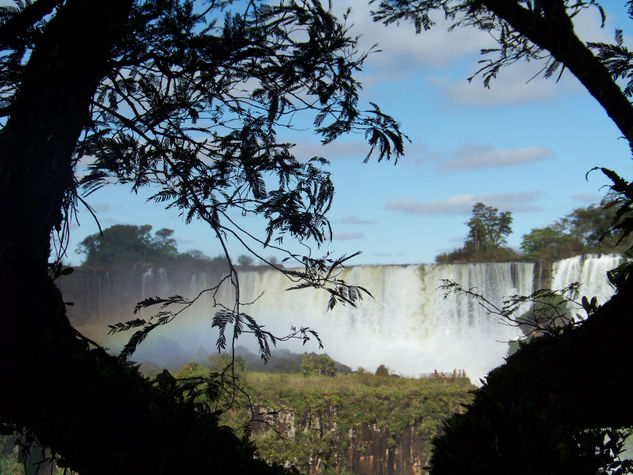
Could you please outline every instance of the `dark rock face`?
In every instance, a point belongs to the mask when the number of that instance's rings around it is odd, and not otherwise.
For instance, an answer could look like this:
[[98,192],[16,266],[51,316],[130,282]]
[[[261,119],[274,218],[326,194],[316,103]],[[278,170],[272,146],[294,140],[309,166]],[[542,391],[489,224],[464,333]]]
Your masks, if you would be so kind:
[[[403,433],[396,441],[395,446],[390,443],[389,429],[378,429],[371,427],[365,427],[360,430],[358,436],[352,438],[353,442],[348,450],[349,464],[353,469],[352,473],[367,474],[393,475],[400,474],[426,474],[424,467],[428,461],[428,456],[426,452],[426,442],[416,432],[416,426],[412,426],[405,429]],[[359,450],[359,445],[364,448],[363,453]]]
[[[429,459],[429,439],[419,432],[420,427],[417,423],[405,428],[399,436],[394,438],[389,429],[381,424],[362,424],[355,428],[343,431],[337,424],[337,409],[331,405],[324,410],[309,414],[302,422],[289,410],[270,411],[262,406],[256,406],[261,422],[253,424],[256,437],[274,429],[287,438],[290,444],[300,444],[307,439],[313,441],[315,449],[310,455],[309,460],[295,460],[286,462],[296,464],[301,471],[311,475],[327,473],[351,473],[361,475],[419,475],[428,473],[425,469]],[[319,452],[318,448],[323,446],[322,441],[328,448]]]
[[534,289],[537,290],[542,289],[546,289],[551,287],[551,272],[552,262],[544,260],[539,260],[535,262],[534,275],[535,282],[534,283]]

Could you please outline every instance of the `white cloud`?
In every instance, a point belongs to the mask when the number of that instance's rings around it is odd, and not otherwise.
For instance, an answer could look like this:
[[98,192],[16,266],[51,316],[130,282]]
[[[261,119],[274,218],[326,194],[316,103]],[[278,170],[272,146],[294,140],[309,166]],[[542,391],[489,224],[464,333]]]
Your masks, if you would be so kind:
[[346,224],[356,225],[373,224],[374,222],[375,221],[362,219],[352,215],[349,215],[339,220],[339,223]]
[[483,86],[481,77],[475,77],[470,83],[465,79],[455,81],[445,76],[436,75],[427,77],[427,83],[443,92],[450,103],[463,106],[480,107],[497,107],[517,105],[536,102],[550,102],[555,100],[563,93],[583,93],[583,88],[577,79],[568,72],[564,72],[558,83],[555,76],[546,80],[539,72],[543,68],[544,62],[531,62],[520,62],[502,69],[498,77],[492,80],[488,89]]
[[513,166],[544,160],[552,155],[550,151],[542,147],[533,146],[510,149],[499,149],[489,145],[483,145],[465,144],[454,151],[451,158],[439,164],[439,168],[450,170],[467,170]]
[[333,235],[333,240],[348,240],[361,239],[365,237],[364,233],[358,232],[334,232]]
[[578,194],[575,194],[570,196],[573,200],[585,203],[595,203],[600,201],[602,197],[600,195],[589,193],[582,193]]
[[[409,76],[423,70],[443,71],[455,65],[461,60],[467,58],[472,61],[464,76],[472,75],[478,67],[476,62],[482,49],[497,47],[497,43],[491,35],[472,27],[460,27],[448,32],[450,24],[439,12],[434,16],[435,25],[429,30],[416,34],[412,23],[405,21],[387,26],[372,21],[370,10],[376,6],[354,0],[340,0],[334,4],[335,12],[341,15],[351,6],[349,22],[353,23],[351,34],[360,34],[359,49],[366,52],[375,44],[380,51],[369,55],[365,64],[368,74],[359,76],[365,86]],[[476,78],[470,85],[465,79],[457,81],[438,76],[430,78],[430,83],[445,92],[452,102],[463,105],[495,107],[512,104],[520,104],[538,101],[551,101],[562,92],[578,92],[584,90],[570,73],[564,74],[559,85],[553,78],[547,79],[538,77],[526,84],[528,80],[537,74],[543,63],[532,61],[528,63],[523,61],[503,69],[499,77],[493,81],[491,90],[482,87],[480,78]],[[614,24],[608,16],[606,28],[600,28],[601,21],[598,9],[589,7],[574,18],[575,29],[582,41],[612,41]]]
[[[465,79],[478,69],[477,63],[482,49],[494,48],[498,45],[491,35],[472,27],[460,27],[448,32],[450,24],[438,11],[434,18],[436,24],[429,30],[416,34],[413,25],[407,21],[386,26],[371,19],[370,10],[377,6],[355,0],[338,0],[333,6],[335,12],[340,18],[351,7],[348,22],[351,26],[350,35],[360,35],[358,47],[360,51],[369,51],[375,45],[379,51],[369,54],[363,70],[358,76],[365,87],[388,83],[421,73],[425,74],[427,84],[436,88],[445,95],[450,103],[474,107],[496,107],[554,100],[562,94],[585,92],[579,82],[570,74],[566,72],[558,84],[554,78],[545,79],[537,74],[544,63],[536,61],[522,62],[503,68],[498,78],[492,81],[491,89],[482,87],[481,78],[476,78],[470,83]],[[581,37],[589,41],[606,41],[611,39],[613,29],[609,23],[605,29],[600,29],[600,18],[597,9],[591,8],[584,11],[574,19],[576,30]],[[444,72],[455,67],[465,58],[468,64],[462,78],[458,80]]]
[[540,207],[531,203],[540,197],[540,192],[517,192],[515,193],[503,193],[476,195],[468,194],[463,194],[455,195],[444,200],[425,202],[421,202],[415,199],[393,200],[388,202],[385,206],[386,210],[403,212],[410,215],[420,215],[461,214],[470,213],[475,203],[482,202],[489,206],[496,207],[503,210],[518,211],[537,211],[542,209]]
[[299,160],[306,160],[315,156],[321,156],[329,160],[335,159],[350,158],[364,159],[370,148],[366,143],[359,141],[336,141],[325,146],[319,143],[309,142],[304,142],[298,143],[293,147],[292,151]]
[[[548,79],[543,77],[542,70],[545,65],[544,61],[521,61],[512,65],[502,68],[497,78],[493,79],[490,84],[490,89],[482,86],[483,77],[477,76],[469,83],[466,78],[457,80],[444,75],[431,75],[427,77],[427,83],[443,92],[451,103],[463,106],[480,107],[502,107],[537,102],[549,102],[554,100],[562,94],[574,94],[585,93],[585,89],[575,77],[567,71],[562,74],[560,81],[556,81],[560,70]],[[601,21],[599,12],[595,7],[584,10],[574,18],[575,31],[583,41],[604,42],[612,42],[614,25],[608,16],[605,28],[600,27]],[[468,70],[467,76],[471,75],[476,71],[477,65],[474,61]],[[494,58],[494,53],[491,53],[490,58]]]
[[481,49],[493,46],[490,36],[474,28],[458,28],[451,32],[446,29],[451,25],[438,13],[434,18],[436,23],[431,30],[416,34],[413,24],[409,22],[403,22],[399,25],[393,24],[387,27],[371,20],[370,10],[374,7],[365,2],[346,0],[335,2],[335,11],[340,14],[351,6],[349,22],[353,24],[350,34],[361,35],[359,43],[360,49],[366,51],[376,44],[380,52],[369,55],[365,66],[371,69],[372,76],[368,77],[369,81],[376,74],[382,78],[402,76],[422,67],[438,69],[447,67],[464,57],[478,54]]
[[107,203],[97,203],[93,205],[91,205],[91,206],[94,211],[101,213],[107,213],[111,211],[111,206]]

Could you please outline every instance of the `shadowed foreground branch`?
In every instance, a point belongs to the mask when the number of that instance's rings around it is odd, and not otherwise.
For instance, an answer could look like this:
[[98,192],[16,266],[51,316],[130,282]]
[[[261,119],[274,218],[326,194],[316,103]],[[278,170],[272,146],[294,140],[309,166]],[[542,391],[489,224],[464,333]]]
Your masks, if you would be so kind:
[[[579,474],[594,474],[607,467],[610,459],[617,460],[615,443],[622,439],[615,431],[633,426],[633,410],[630,404],[630,394],[624,388],[629,377],[633,351],[630,341],[633,325],[630,297],[633,293],[633,286],[630,282],[580,325],[571,327],[559,335],[545,335],[537,338],[509,357],[506,364],[492,371],[483,386],[475,392],[475,398],[465,414],[453,416],[446,424],[446,433],[434,442],[435,450],[431,462],[433,474],[467,473],[472,474],[532,474],[536,473]],[[604,428],[611,428],[606,440]],[[609,446],[608,437],[614,442]]]

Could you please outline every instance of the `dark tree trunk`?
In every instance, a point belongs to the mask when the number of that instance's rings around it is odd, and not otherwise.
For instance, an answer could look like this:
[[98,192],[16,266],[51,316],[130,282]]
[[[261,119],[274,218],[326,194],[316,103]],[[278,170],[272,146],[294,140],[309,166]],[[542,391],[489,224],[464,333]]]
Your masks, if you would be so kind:
[[40,20],[48,14],[57,6],[61,4],[64,0],[38,0],[28,5],[18,14],[7,20],[0,28],[0,45],[12,44],[15,41],[20,41],[19,37],[23,31]]
[[46,27],[44,37],[31,56],[18,94],[11,108],[11,114],[0,136],[0,290],[2,298],[2,342],[0,349],[3,383],[0,392],[0,421],[8,429],[28,429],[40,442],[62,456],[68,465],[82,474],[170,473],[262,473],[270,470],[264,463],[253,461],[250,449],[229,431],[219,428],[214,415],[202,416],[167,391],[159,391],[133,369],[99,349],[92,349],[76,335],[67,318],[62,296],[47,273],[51,232],[62,224],[64,204],[74,186],[71,157],[78,138],[88,119],[89,104],[101,79],[107,73],[113,47],[123,37],[132,0],[68,0]]

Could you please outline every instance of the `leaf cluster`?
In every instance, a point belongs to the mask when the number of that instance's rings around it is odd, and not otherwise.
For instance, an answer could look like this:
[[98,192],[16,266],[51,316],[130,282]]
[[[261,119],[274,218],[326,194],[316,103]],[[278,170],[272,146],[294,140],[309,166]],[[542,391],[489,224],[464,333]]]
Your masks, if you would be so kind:
[[[622,90],[627,97],[633,96],[633,53],[623,43],[623,31],[616,28],[614,36],[614,43],[594,42],[586,43],[595,53],[608,70],[616,82],[624,82]],[[633,19],[633,13],[629,8],[629,16]]]
[[618,205],[626,203],[612,190],[603,198],[599,204],[593,204],[587,207],[574,209],[571,213],[544,228],[537,228],[523,236],[521,245],[526,257],[531,258],[555,260],[569,257],[580,254],[611,252],[628,253],[633,242],[629,233],[624,233],[621,227],[621,217],[627,214],[625,210],[618,212]]
[[318,342],[319,348],[323,348],[323,344],[317,332],[309,327],[291,327],[289,334],[282,336],[278,336],[264,329],[264,325],[259,325],[253,317],[243,312],[237,313],[233,310],[229,309],[223,309],[215,313],[212,322],[212,326],[218,328],[219,334],[216,344],[218,351],[226,350],[227,346],[227,337],[226,335],[227,327],[231,328],[233,333],[232,340],[234,343],[241,334],[246,333],[254,335],[257,341],[261,359],[267,362],[271,356],[271,346],[276,346],[278,342],[292,340],[300,340],[304,345],[313,338]]
[[300,239],[313,239],[319,244],[330,235],[329,224],[324,216],[331,204],[333,188],[329,175],[323,168],[328,162],[319,157],[297,159],[291,152],[292,144],[278,141],[276,128],[287,127],[289,118],[306,110],[314,114],[314,128],[327,144],[345,132],[358,131],[368,134],[371,149],[376,149],[379,159],[401,155],[404,137],[396,122],[373,105],[370,111],[360,112],[358,102],[359,83],[352,77],[366,58],[356,50],[356,39],[347,36],[347,28],[317,1],[289,1],[274,6],[251,1],[241,13],[237,7],[227,11],[222,22],[219,9],[210,7],[200,14],[193,2],[164,0],[157,2],[137,2],[130,20],[128,37],[111,62],[112,68],[99,88],[92,105],[90,124],[77,148],[76,162],[87,156],[95,157],[81,183],[89,193],[113,180],[131,184],[134,190],[151,184],[159,186],[152,199],[178,209],[188,221],[197,218],[207,221],[216,231],[225,232],[228,211],[233,208],[245,214],[260,214],[268,220],[264,245],[287,234]]
[[475,247],[476,249],[497,248],[507,243],[504,237],[512,233],[511,225],[513,220],[511,211],[498,212],[500,211],[496,208],[488,206],[481,202],[477,202],[473,207],[471,219],[466,223],[469,229],[467,240],[465,245]]

